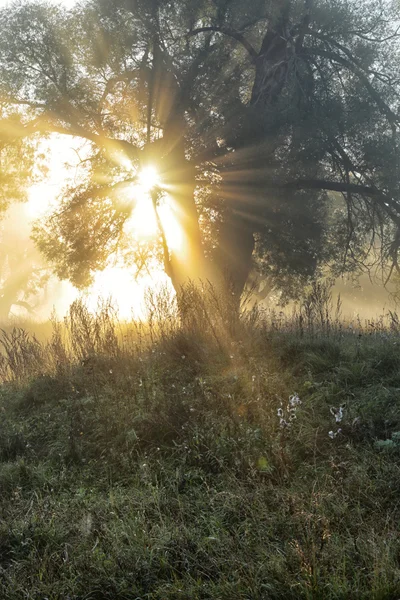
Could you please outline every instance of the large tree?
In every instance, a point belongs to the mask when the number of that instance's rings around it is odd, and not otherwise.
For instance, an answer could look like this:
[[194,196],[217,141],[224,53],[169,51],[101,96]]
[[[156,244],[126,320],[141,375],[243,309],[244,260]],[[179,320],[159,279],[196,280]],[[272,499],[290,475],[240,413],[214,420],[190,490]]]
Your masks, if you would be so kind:
[[[278,284],[293,290],[292,283],[314,275],[322,265],[338,270],[371,267],[378,262],[389,276],[399,268],[400,225],[399,176],[399,5],[385,0],[195,0],[91,0],[69,11],[43,3],[16,3],[0,14],[2,37],[0,41],[0,156],[24,148],[24,144],[55,133],[81,139],[86,143],[77,185],[65,189],[62,201],[53,214],[35,230],[37,242],[60,276],[84,287],[96,271],[103,268],[112,253],[136,262],[158,254],[177,291],[188,279],[208,279],[219,285],[229,284],[238,298],[254,265]],[[130,237],[128,223],[135,205],[133,186],[141,169],[156,166],[161,181],[150,193],[159,229],[158,243],[145,254]],[[183,233],[183,242],[178,252],[168,240],[159,208],[164,195],[170,196]]]

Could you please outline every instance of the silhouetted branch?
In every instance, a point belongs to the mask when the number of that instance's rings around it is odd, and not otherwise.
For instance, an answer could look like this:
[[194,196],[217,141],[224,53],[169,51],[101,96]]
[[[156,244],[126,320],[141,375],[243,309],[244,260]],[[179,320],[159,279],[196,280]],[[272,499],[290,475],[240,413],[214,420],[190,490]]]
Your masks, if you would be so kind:
[[327,58],[345,67],[352,72],[358,77],[369,93],[371,97],[375,102],[380,110],[387,118],[394,134],[396,131],[396,127],[399,122],[399,118],[384,101],[379,93],[375,89],[370,82],[366,74],[354,61],[345,58],[332,51],[328,51],[321,48],[307,48],[302,50],[305,55],[316,56]]
[[258,54],[254,48],[242,34],[235,30],[230,28],[226,28],[217,26],[209,26],[196,29],[188,33],[187,36],[191,37],[198,34],[206,32],[214,32],[223,34],[234,39],[243,45],[250,55],[253,61],[257,58]]
[[305,13],[301,22],[297,39],[296,38],[295,48],[297,53],[302,49],[303,43],[305,35],[311,22],[311,13],[313,5],[313,0],[305,0]]
[[376,188],[362,185],[343,182],[336,182],[327,180],[313,179],[307,180],[298,180],[280,185],[278,184],[275,186],[285,189],[316,189],[358,194],[362,194],[371,197],[380,197],[384,194]]

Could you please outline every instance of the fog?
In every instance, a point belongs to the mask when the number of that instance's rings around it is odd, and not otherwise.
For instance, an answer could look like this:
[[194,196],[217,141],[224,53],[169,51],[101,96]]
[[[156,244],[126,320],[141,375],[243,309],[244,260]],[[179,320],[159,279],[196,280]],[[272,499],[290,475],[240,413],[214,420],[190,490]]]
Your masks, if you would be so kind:
[[90,310],[95,310],[98,303],[111,297],[123,319],[142,317],[144,313],[144,295],[149,287],[160,287],[168,284],[168,279],[161,270],[155,270],[136,281],[133,271],[112,267],[96,274],[94,284],[85,291],[80,291],[67,281],[60,281],[35,246],[31,238],[32,225],[55,207],[64,185],[77,182],[77,164],[85,154],[85,147],[75,145],[63,136],[54,135],[47,141],[42,143],[38,151],[46,156],[46,175],[28,190],[26,203],[12,203],[0,222],[0,321],[28,319],[36,322],[47,321],[54,312],[60,319],[66,314],[71,303],[78,298],[82,298]]
[[[41,183],[30,187],[26,203],[12,204],[0,224],[0,321],[28,319],[34,322],[46,322],[54,312],[59,318],[64,317],[73,301],[81,297],[91,310],[95,310],[99,300],[111,297],[115,306],[119,308],[121,319],[143,318],[145,311],[145,294],[147,289],[168,285],[169,280],[161,270],[157,270],[136,281],[133,273],[126,269],[110,269],[98,273],[93,286],[85,292],[81,292],[68,282],[59,280],[36,248],[30,236],[32,224],[54,206],[65,182],[74,180],[78,157],[76,150],[60,136],[55,136],[40,148],[49,157],[47,175]],[[358,280],[338,279],[332,291],[334,305],[340,293],[342,304],[342,316],[347,319],[354,319],[358,316],[362,319],[376,318],[390,310],[396,310],[396,302],[393,294],[394,288],[387,288],[377,279],[372,281],[365,273]],[[280,309],[279,295],[273,292],[261,305]],[[293,302],[285,309],[291,310]]]

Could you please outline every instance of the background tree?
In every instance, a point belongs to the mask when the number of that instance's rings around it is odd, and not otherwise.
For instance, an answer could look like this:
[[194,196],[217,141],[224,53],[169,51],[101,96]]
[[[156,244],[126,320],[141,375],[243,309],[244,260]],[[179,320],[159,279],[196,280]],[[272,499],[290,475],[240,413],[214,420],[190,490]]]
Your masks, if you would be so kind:
[[[57,133],[82,139],[87,145],[78,186],[66,189],[60,206],[48,220],[36,228],[36,241],[59,275],[82,287],[89,283],[94,272],[105,267],[109,256],[116,253],[130,260],[138,258],[127,227],[135,202],[132,187],[140,170],[151,164],[157,167],[162,183],[149,197],[158,215],[159,243],[145,258],[159,256],[176,289],[190,278],[208,279],[221,285],[227,282],[238,298],[255,263],[264,274],[294,295],[296,285],[327,266],[334,270],[382,268],[388,278],[398,267],[400,229],[398,129],[399,83],[397,71],[399,7],[397,3],[318,0],[256,0],[248,4],[238,0],[96,0],[69,11],[39,3],[17,4],[0,14],[0,85],[3,115],[0,125],[2,151],[10,152],[30,140]],[[169,244],[159,209],[166,192],[170,196],[184,236],[179,253]]]
[[30,238],[30,225],[26,218],[25,207],[20,205],[12,205],[7,213],[6,217],[0,224],[0,322],[4,323],[17,307],[22,310],[22,314],[34,316],[40,302],[45,299],[50,272],[38,250]]

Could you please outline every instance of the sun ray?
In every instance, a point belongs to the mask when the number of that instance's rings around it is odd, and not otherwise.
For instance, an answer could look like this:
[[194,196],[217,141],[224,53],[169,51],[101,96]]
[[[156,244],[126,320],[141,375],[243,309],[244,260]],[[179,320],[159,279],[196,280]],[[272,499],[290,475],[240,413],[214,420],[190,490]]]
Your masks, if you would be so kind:
[[157,220],[151,200],[147,194],[136,193],[136,204],[131,216],[126,225],[125,231],[129,235],[143,239],[147,239],[155,237],[157,234]]
[[[82,297],[90,310],[96,311],[99,300],[111,298],[122,318],[144,317],[143,300],[146,288],[156,288],[160,285],[170,285],[170,281],[163,271],[161,267],[151,266],[151,274],[142,274],[139,279],[135,280],[135,269],[125,265],[119,258],[115,257],[116,263],[94,273],[94,283],[82,293],[71,285],[58,283],[52,294],[51,306],[56,305],[60,315],[65,312],[66,308],[74,299]],[[178,211],[172,196],[159,175],[156,166],[148,165],[136,173],[136,182],[126,186],[123,192],[127,201],[133,205],[132,214],[124,226],[128,244],[137,242],[145,244],[150,243],[158,238],[160,233],[151,192],[158,187],[157,210],[170,252],[177,254],[182,253],[184,245],[184,233],[181,226]],[[56,207],[59,201],[62,182],[69,179],[76,160],[74,150],[67,145],[64,139],[55,138],[51,140],[46,148],[48,152],[49,173],[45,181],[30,188],[27,203],[23,206],[28,236],[31,222],[40,218]],[[66,155],[72,166],[68,169],[65,160]],[[62,157],[56,152],[60,147],[63,151]],[[126,169],[131,164],[127,160]]]
[[180,224],[175,210],[171,201],[167,199],[164,203],[162,203],[158,210],[161,222],[164,229],[167,244],[170,250],[179,251],[183,245],[183,237],[184,239],[182,228]]
[[172,198],[169,194],[165,194],[162,182],[157,170],[154,166],[149,165],[140,171],[137,176],[137,183],[131,189],[131,193],[135,198],[136,203],[131,218],[127,221],[125,232],[139,239],[145,239],[154,238],[159,234],[157,221],[157,217],[151,196],[151,192],[154,188],[159,187],[161,195],[156,209],[164,232],[169,249],[176,252],[182,249],[184,236],[182,228],[179,222],[177,211]]

